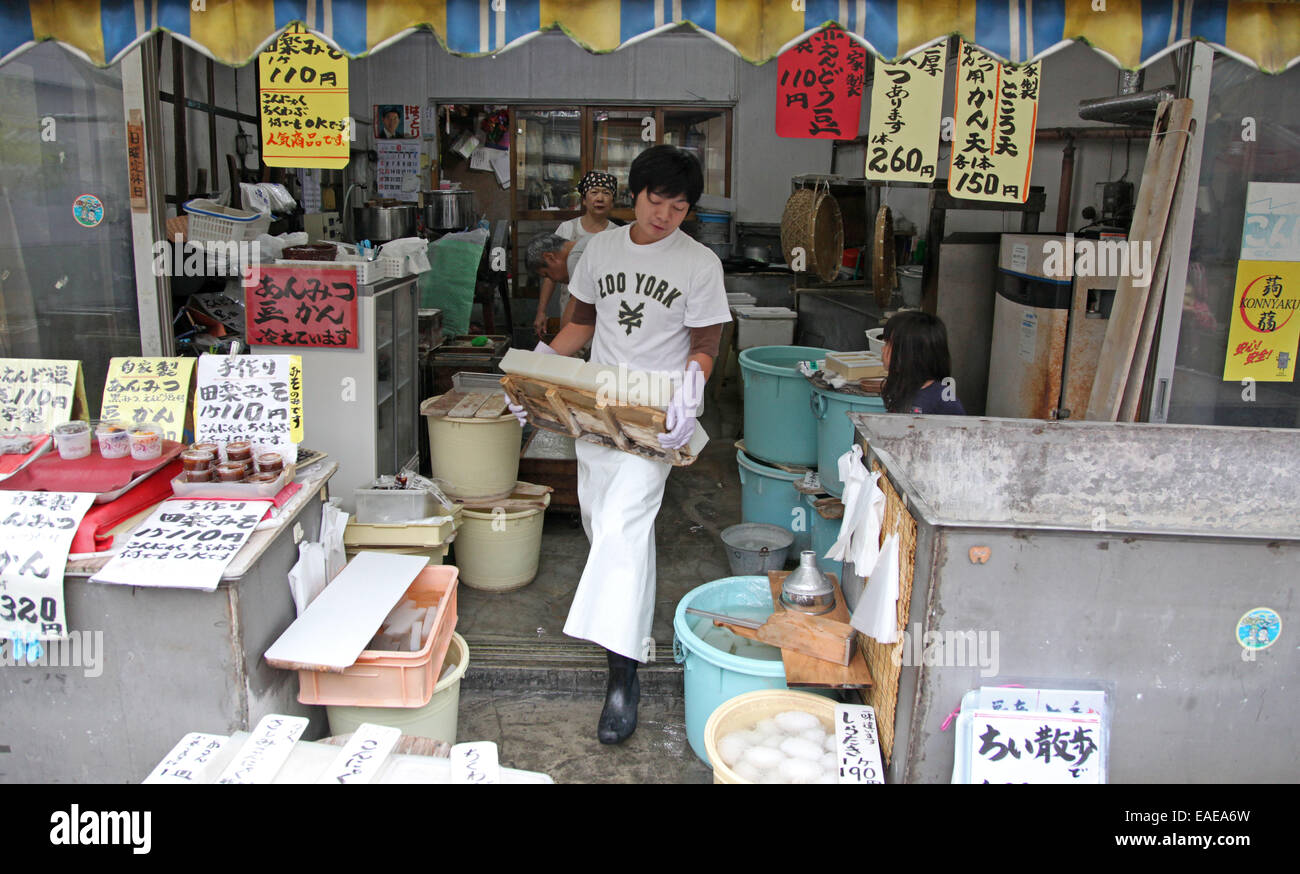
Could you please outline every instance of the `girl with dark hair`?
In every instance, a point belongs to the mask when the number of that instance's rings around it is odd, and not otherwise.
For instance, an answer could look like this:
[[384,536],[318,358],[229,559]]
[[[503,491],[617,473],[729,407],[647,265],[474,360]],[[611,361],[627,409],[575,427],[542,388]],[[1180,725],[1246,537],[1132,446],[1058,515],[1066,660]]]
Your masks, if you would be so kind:
[[882,358],[888,373],[881,393],[887,411],[892,412],[955,415],[966,415],[949,379],[951,368],[946,329],[939,317],[919,311],[903,311],[891,317],[884,327],[882,338],[885,343]]

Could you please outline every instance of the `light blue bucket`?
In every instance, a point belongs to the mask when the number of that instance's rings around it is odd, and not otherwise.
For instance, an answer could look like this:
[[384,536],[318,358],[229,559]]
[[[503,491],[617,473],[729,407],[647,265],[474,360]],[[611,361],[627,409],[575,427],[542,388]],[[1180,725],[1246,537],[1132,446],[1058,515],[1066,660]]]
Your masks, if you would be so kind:
[[761,346],[742,350],[739,359],[744,389],[744,438],[747,452],[754,458],[771,463],[811,466],[817,462],[817,434],[815,421],[808,413],[812,386],[797,368],[797,362],[823,359],[829,350],[813,347],[791,346]]
[[824,573],[834,573],[838,581],[843,585],[843,562],[830,560],[824,557],[834,544],[839,535],[842,519],[823,519],[814,506],[819,497],[812,495],[803,495],[808,508],[811,531],[811,548],[817,555],[817,567]]
[[742,450],[737,450],[738,473],[741,482],[742,522],[755,522],[773,525],[789,530],[795,536],[788,555],[797,558],[799,552],[810,548],[811,537],[803,495],[796,491],[793,484],[803,478],[800,474],[791,473],[759,463]]
[[701,760],[711,765],[705,751],[704,732],[707,721],[717,707],[737,695],[761,689],[786,689],[784,666],[780,659],[766,660],[743,657],[724,652],[700,639],[692,629],[703,622],[705,629],[712,623],[707,617],[689,616],[685,611],[689,607],[730,615],[729,610],[742,612],[745,619],[761,609],[769,613],[774,609],[767,576],[752,575],[728,577],[707,583],[688,592],[677,605],[673,624],[674,632],[673,651],[675,661],[683,665],[686,728],[690,746]]
[[846,413],[853,412],[885,412],[884,402],[877,396],[865,397],[831,391],[810,385],[810,408],[816,424],[817,444],[817,462],[819,478],[823,488],[836,497],[842,497],[844,483],[839,479],[837,460],[845,452],[850,450],[854,442],[855,428]]

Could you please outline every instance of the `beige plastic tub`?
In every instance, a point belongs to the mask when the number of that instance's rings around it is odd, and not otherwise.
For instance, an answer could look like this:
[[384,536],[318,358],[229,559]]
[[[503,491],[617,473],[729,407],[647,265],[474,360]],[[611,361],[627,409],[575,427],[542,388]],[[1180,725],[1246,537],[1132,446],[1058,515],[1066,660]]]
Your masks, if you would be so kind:
[[[459,418],[426,416],[433,477],[442,481],[444,490],[451,498],[466,499],[488,498],[508,495],[517,480],[522,437],[522,429],[514,415],[508,413],[498,418]],[[424,408],[436,401],[436,397],[424,401]]]
[[[545,507],[511,512],[464,509],[455,541],[455,562],[460,571],[460,583],[475,589],[502,592],[518,589],[530,584],[538,572]],[[544,505],[549,507],[550,493],[544,495]]]
[[714,763],[714,784],[750,784],[724,763],[717,749],[717,741],[731,732],[751,729],[760,721],[790,710],[801,710],[818,717],[827,732],[833,731],[835,724],[835,702],[831,699],[810,693],[790,690],[757,690],[734,697],[717,707],[706,724],[704,734],[705,747],[710,762]]
[[460,682],[467,669],[469,661],[469,649],[464,638],[457,633],[453,633],[443,666],[455,664],[451,672],[437,682],[428,704],[420,707],[366,707],[331,705],[326,707],[331,735],[353,733],[363,722],[399,728],[403,734],[440,740],[455,745],[457,737]]

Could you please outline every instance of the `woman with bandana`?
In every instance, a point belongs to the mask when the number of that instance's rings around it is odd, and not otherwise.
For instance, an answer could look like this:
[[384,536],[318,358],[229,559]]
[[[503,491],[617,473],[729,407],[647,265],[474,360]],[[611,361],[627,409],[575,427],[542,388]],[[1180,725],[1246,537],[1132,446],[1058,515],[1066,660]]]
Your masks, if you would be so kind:
[[[611,228],[610,214],[617,189],[617,181],[613,175],[595,170],[587,172],[577,186],[582,199],[583,215],[560,224],[555,233],[567,240],[579,241]],[[547,318],[546,313],[553,292],[557,287],[557,283],[544,278],[542,282],[534,328],[540,339],[545,328]],[[572,319],[570,299],[567,284],[558,284],[562,330]]]

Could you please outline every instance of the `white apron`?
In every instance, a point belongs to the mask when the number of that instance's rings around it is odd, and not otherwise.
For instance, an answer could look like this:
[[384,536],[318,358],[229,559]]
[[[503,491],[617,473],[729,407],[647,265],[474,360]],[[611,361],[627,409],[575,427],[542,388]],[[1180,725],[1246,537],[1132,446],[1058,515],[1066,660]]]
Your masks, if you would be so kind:
[[609,650],[643,662],[649,657],[656,588],[654,523],[662,501],[670,465],[649,460],[621,451],[578,440],[575,444],[578,466],[578,490],[583,526],[592,547],[563,630],[569,636],[589,640]]

